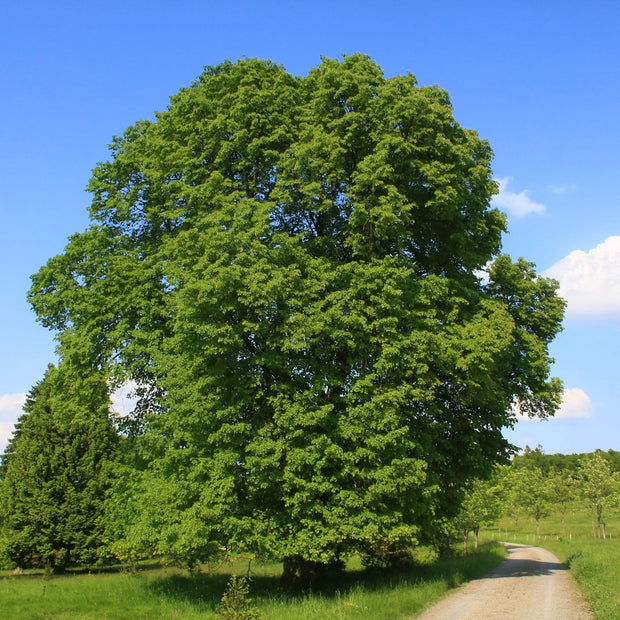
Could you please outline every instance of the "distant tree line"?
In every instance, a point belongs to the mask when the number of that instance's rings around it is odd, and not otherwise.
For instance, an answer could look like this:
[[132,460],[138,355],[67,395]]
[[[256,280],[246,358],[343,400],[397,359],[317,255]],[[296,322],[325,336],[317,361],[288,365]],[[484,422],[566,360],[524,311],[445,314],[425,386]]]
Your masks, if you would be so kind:
[[620,503],[620,453],[613,450],[582,454],[560,454],[546,455],[539,445],[535,450],[528,447],[508,464],[498,465],[490,478],[483,480],[474,480],[465,493],[460,512],[453,526],[461,534],[466,550],[470,533],[474,533],[476,547],[480,528],[493,525],[501,517],[510,517],[514,523],[514,531],[518,533],[520,517],[527,516],[535,520],[537,531],[540,535],[540,521],[552,512],[561,514],[562,534],[566,535],[566,515],[569,508],[582,507],[591,511],[593,518],[593,534],[606,539],[607,533],[604,517],[608,509],[618,507]]

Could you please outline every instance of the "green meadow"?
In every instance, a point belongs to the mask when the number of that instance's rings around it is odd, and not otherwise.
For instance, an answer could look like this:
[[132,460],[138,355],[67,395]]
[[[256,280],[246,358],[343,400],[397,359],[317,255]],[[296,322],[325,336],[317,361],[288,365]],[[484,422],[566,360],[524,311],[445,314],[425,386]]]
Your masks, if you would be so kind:
[[[48,577],[33,571],[18,576],[6,571],[0,574],[0,617],[15,620],[58,619],[74,620],[99,619],[213,619],[223,617],[216,611],[231,574],[246,575],[248,567],[247,559],[237,558],[235,562],[208,573],[190,574],[173,568],[143,567],[135,572],[79,573]],[[354,618],[395,620],[411,618],[443,596],[451,589],[490,570],[505,557],[505,550],[497,544],[487,543],[477,552],[464,556],[456,554],[449,560],[438,559],[430,552],[419,557],[417,565],[402,570],[363,570],[358,560],[350,562],[345,572],[315,587],[312,591],[295,594],[283,593],[279,587],[281,564],[267,564],[254,567],[251,572],[250,597],[261,618],[273,620],[306,620],[332,618],[341,619]]]

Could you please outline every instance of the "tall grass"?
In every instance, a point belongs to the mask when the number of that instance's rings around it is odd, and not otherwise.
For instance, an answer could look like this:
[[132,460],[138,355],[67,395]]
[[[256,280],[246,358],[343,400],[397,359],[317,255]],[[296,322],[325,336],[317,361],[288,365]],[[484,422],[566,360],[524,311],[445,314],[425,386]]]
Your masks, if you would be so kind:
[[[190,575],[173,569],[153,568],[133,574],[118,573],[65,575],[48,578],[41,574],[13,575],[5,572],[0,578],[0,617],[17,620],[60,619],[84,620],[89,619],[216,619],[216,609],[231,573],[244,574],[248,562],[239,562],[211,574]],[[506,556],[503,548],[489,543],[478,553],[446,560],[431,559],[422,565],[402,570],[366,571],[354,563],[341,575],[308,593],[286,594],[279,590],[280,565],[258,566],[252,574],[251,595],[263,618],[273,620],[298,620],[363,618],[369,620],[409,618],[439,599],[450,589],[489,570]]]

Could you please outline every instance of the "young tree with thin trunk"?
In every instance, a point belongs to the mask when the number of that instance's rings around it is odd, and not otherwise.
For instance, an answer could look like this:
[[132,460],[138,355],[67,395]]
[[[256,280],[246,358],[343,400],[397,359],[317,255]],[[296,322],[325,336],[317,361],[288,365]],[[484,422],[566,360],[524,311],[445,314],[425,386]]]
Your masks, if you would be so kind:
[[579,472],[579,478],[581,495],[583,499],[594,512],[596,519],[596,536],[606,539],[606,526],[603,518],[605,508],[618,505],[620,501],[620,476],[618,472],[613,473],[609,464],[601,452],[597,452],[583,456]]
[[464,551],[466,554],[470,530],[474,532],[474,548],[478,549],[479,528],[490,524],[499,518],[501,513],[500,489],[497,485],[497,480],[493,477],[488,480],[477,479],[471,482],[466,491],[462,502],[460,511],[455,521],[456,527],[463,534]]
[[566,536],[566,513],[571,503],[575,501],[578,487],[575,479],[568,471],[559,469],[555,467],[551,469],[549,477],[549,496],[551,501],[559,510],[561,515],[562,531],[562,535]]
[[537,466],[532,466],[521,469],[521,473],[523,477],[521,484],[522,493],[521,498],[522,504],[526,512],[535,519],[537,535],[540,535],[540,520],[549,515],[551,509],[550,496],[550,487],[548,478],[544,476],[542,470]]
[[498,468],[498,475],[501,489],[500,494],[503,512],[514,521],[514,532],[518,534],[519,518],[523,514],[526,501],[527,489],[525,472],[521,469],[516,468],[512,465],[503,465]]

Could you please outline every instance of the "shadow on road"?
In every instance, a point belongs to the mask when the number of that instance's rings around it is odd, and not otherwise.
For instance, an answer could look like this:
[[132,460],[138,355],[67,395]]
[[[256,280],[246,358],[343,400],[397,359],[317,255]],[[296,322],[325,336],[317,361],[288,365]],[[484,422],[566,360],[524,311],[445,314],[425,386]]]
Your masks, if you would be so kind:
[[[485,575],[485,578],[496,579],[518,577],[538,576],[551,575],[558,572],[567,570],[566,566],[560,562],[528,559],[521,559],[518,557],[509,557],[494,569]],[[504,544],[509,553],[517,552],[524,547],[518,545]]]

